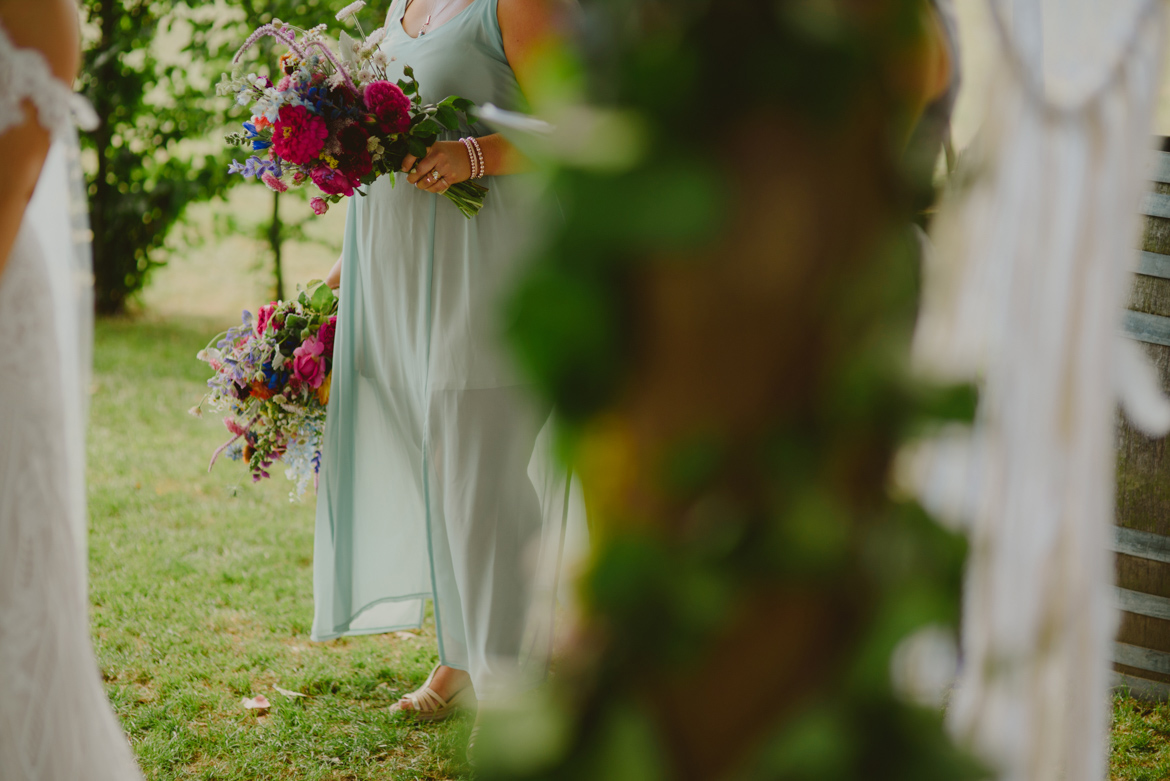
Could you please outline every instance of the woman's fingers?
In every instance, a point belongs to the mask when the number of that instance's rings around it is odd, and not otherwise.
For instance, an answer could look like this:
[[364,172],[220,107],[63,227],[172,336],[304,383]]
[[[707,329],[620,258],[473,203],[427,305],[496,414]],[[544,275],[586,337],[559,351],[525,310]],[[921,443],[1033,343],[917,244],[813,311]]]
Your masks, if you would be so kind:
[[408,181],[420,187],[425,188],[430,185],[439,178],[442,174],[435,165],[424,160],[416,167],[416,171],[408,177]]
[[[451,184],[442,176],[429,175],[421,181],[418,186],[426,191],[438,194],[444,192]],[[438,170],[434,170],[431,174],[438,174]]]
[[463,178],[451,163],[443,142],[438,142],[429,150],[427,155],[420,160],[408,155],[404,162],[404,170],[409,171],[407,181],[425,191],[435,193],[445,192],[451,185]]
[[418,159],[414,156],[408,153],[404,159],[401,170],[404,172],[408,172],[412,170]]

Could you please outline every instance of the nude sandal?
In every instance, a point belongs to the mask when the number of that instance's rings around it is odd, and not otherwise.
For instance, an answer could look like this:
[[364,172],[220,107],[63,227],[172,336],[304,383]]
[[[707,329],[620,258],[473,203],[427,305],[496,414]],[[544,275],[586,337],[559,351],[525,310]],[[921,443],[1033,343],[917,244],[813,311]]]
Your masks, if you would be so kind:
[[[462,708],[473,708],[475,701],[472,685],[468,684],[453,694],[449,700],[445,700],[429,686],[438,669],[437,665],[419,689],[405,695],[390,707],[390,712],[407,714],[421,721],[431,722],[446,719]],[[409,701],[411,708],[402,708],[401,700]]]

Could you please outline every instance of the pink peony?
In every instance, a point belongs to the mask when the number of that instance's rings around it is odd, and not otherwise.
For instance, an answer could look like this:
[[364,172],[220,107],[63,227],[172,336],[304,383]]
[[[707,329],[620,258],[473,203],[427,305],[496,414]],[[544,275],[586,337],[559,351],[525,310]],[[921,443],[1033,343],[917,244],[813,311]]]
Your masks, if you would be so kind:
[[310,205],[313,211],[317,215],[322,215],[328,212],[329,207],[329,203],[324,199],[320,197],[315,197],[310,200]]
[[324,322],[319,329],[317,337],[324,347],[324,358],[331,361],[333,357],[336,323],[336,314]]
[[293,373],[296,378],[313,389],[318,388],[324,380],[325,374],[324,362],[321,358],[325,348],[323,344],[317,338],[310,336],[299,347],[294,350],[293,359]]
[[262,175],[261,179],[273,192],[281,193],[288,191],[288,186],[270,172],[266,172]]
[[273,143],[276,154],[284,160],[297,165],[309,164],[323,148],[328,132],[325,122],[321,117],[312,114],[303,106],[286,106],[281,108],[273,131]]
[[366,87],[363,96],[366,107],[377,117],[381,131],[387,133],[404,133],[410,126],[410,118],[411,101],[396,84],[383,80],[370,82]]
[[270,323],[273,314],[276,308],[276,301],[261,307],[258,313],[256,329],[256,334],[259,336],[263,334]]
[[354,195],[354,188],[357,183],[353,182],[342,172],[323,165],[311,170],[311,176],[315,184],[325,193],[331,195],[343,195],[348,197]]

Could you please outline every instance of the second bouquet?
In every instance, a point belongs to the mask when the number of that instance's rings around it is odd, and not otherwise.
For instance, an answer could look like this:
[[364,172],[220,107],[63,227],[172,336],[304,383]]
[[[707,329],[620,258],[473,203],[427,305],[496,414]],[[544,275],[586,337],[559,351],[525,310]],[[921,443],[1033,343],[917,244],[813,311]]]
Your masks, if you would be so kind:
[[[337,55],[326,42],[327,25],[301,31],[277,20],[256,30],[236,54],[236,61],[262,37],[272,37],[289,49],[280,59],[281,77],[277,83],[256,74],[223,76],[216,93],[234,96],[238,104],[251,107],[252,115],[240,132],[228,136],[229,144],[252,147],[253,155],[244,162],[234,161],[229,172],[255,177],[277,192],[312,183],[322,193],[310,200],[314,211],[322,215],[332,203],[363,192],[359,189],[383,175],[400,171],[407,154],[422,159],[444,130],[457,131],[471,120],[466,115],[473,107],[472,101],[453,95],[436,104],[423,104],[412,68],[403,68],[404,78],[392,83],[386,76],[387,58],[379,47],[385,31],[381,28],[359,42],[342,32]],[[483,207],[487,188],[469,180],[453,185],[443,193],[470,219]]]

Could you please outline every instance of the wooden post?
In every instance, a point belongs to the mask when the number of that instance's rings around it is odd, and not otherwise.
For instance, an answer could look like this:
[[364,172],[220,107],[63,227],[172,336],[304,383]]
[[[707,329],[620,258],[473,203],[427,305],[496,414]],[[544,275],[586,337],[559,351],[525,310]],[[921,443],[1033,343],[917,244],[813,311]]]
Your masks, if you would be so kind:
[[[1151,438],[1135,429],[1122,414],[1118,424],[1118,451],[1116,533],[1118,600],[1123,611],[1113,658],[1122,683],[1137,696],[1162,700],[1170,698],[1170,460],[1166,456],[1167,438]],[[1170,203],[1156,196],[1170,197],[1170,154],[1163,152],[1152,172],[1154,198],[1147,198],[1140,273],[1135,276],[1126,330],[1139,341],[1159,370],[1163,391],[1170,394],[1170,256]]]

